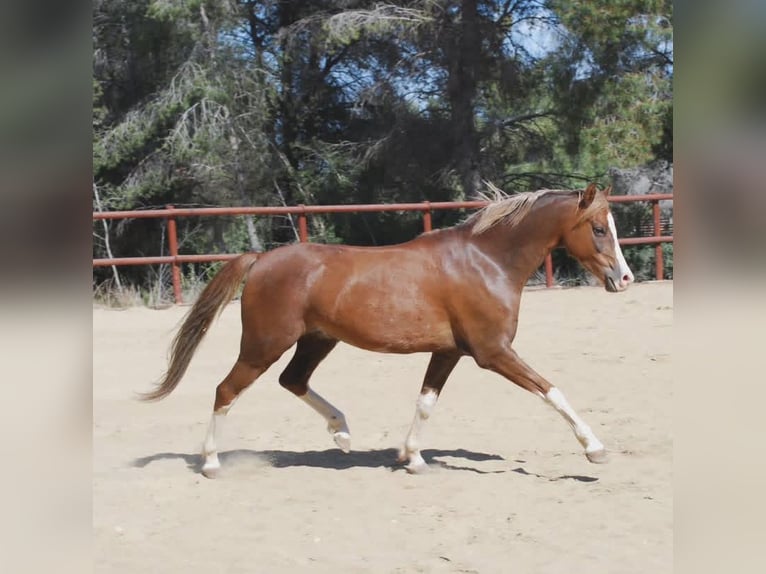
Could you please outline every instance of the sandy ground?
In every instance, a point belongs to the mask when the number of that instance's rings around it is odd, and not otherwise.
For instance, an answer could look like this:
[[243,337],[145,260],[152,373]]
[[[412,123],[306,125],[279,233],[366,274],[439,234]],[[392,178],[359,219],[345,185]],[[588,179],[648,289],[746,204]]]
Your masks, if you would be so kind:
[[228,415],[220,447],[223,470],[219,480],[207,480],[199,474],[199,451],[209,419],[215,387],[234,361],[240,333],[238,303],[229,305],[204,342],[179,388],[163,402],[146,404],[133,400],[133,392],[147,390],[164,370],[168,344],[187,308],[110,310],[94,309],[94,440],[93,491],[96,572],[145,573],[397,572],[656,573],[672,572],[671,395],[672,282],[636,285],[616,296],[594,287],[528,291],[523,298],[516,349],[524,359],[561,389],[611,452],[610,464],[589,464],[566,423],[539,399],[464,358],[453,373],[426,428],[423,444],[430,473],[414,476],[395,466],[395,454],[409,427],[428,355],[379,355],[340,345],[317,370],[312,386],[346,413],[352,433],[352,453],[338,451],[319,416],[278,386],[276,379],[292,353],[287,353],[241,399]]

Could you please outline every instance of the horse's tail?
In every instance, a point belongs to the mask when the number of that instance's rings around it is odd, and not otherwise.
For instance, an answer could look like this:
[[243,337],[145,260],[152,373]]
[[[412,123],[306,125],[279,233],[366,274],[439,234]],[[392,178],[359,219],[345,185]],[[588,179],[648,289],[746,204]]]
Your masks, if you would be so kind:
[[162,399],[171,393],[181,380],[197,348],[214,319],[221,313],[225,305],[231,300],[245,275],[260,255],[256,253],[248,253],[239,256],[226,264],[207,285],[190,310],[172,343],[169,368],[154,390],[139,395],[140,400],[151,401]]

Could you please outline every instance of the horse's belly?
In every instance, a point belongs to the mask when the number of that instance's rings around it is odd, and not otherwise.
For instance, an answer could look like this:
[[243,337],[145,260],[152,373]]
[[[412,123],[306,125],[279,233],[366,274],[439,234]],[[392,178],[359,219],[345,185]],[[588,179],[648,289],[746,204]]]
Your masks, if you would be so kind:
[[361,302],[355,309],[346,309],[331,316],[325,315],[318,318],[316,326],[327,334],[354,346],[373,351],[393,353],[434,352],[451,350],[456,347],[450,324],[446,317],[434,310],[411,308],[395,308],[395,306],[377,306],[374,301]]
[[362,329],[349,327],[342,325],[330,325],[322,326],[321,330],[332,337],[343,341],[353,346],[372,351],[386,353],[444,352],[455,349],[455,342],[450,329],[440,329],[422,330],[417,332],[399,328],[390,328],[381,324]]

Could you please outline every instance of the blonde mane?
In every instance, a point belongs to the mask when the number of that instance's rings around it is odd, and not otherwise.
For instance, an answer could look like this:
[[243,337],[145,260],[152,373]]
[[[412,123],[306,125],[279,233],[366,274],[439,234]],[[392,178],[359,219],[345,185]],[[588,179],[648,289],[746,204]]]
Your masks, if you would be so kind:
[[[512,227],[518,225],[527,215],[540,198],[553,194],[560,195],[573,194],[574,190],[558,190],[544,189],[528,192],[522,192],[510,195],[501,190],[490,182],[484,181],[487,191],[480,191],[477,198],[490,203],[468,219],[466,223],[472,223],[472,235],[478,235],[500,223]],[[608,205],[605,196],[601,194],[597,194],[593,202],[577,218],[576,224],[592,217],[595,213]],[[577,190],[578,198],[582,197],[583,190]]]

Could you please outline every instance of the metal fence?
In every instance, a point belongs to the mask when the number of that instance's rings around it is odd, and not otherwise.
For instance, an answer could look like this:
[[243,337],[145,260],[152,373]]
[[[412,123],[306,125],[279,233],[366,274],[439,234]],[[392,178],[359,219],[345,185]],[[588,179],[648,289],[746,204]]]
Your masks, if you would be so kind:
[[[254,215],[264,216],[295,215],[298,221],[298,234],[300,242],[308,242],[308,217],[312,214],[351,213],[398,211],[413,211],[423,213],[423,228],[425,232],[432,230],[432,212],[437,210],[478,209],[486,205],[485,201],[468,201],[464,202],[437,202],[319,206],[259,207],[179,208],[169,205],[165,209],[97,212],[93,212],[93,220],[121,220],[142,218],[167,219],[168,256],[105,258],[93,259],[93,267],[168,264],[172,265],[172,280],[175,303],[183,303],[180,264],[221,261],[232,259],[240,254],[205,254],[183,255],[178,253],[178,243],[176,218],[184,217]],[[632,196],[610,196],[608,201],[616,203],[651,202],[653,211],[653,236],[624,238],[619,240],[621,245],[634,245],[655,244],[655,279],[664,279],[663,266],[662,243],[673,243],[673,236],[662,236],[659,201],[672,201],[673,194],[652,194]],[[545,260],[546,287],[552,287],[554,283],[552,259],[550,253]]]

